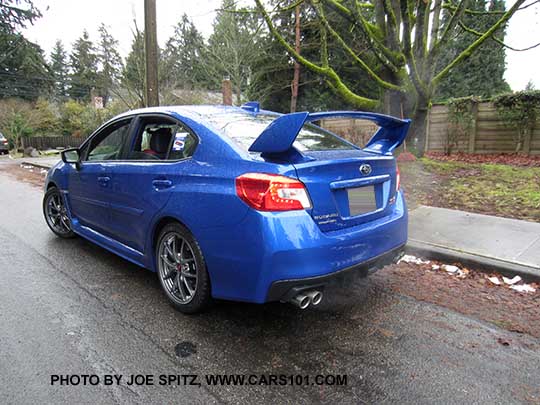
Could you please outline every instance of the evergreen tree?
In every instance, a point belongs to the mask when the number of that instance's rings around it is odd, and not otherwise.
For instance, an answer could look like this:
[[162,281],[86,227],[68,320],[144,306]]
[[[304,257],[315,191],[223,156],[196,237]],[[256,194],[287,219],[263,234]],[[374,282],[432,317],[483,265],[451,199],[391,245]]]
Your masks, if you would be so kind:
[[2,0],[0,3],[0,34],[14,34],[18,32],[20,28],[25,28],[28,23],[33,24],[35,20],[42,16],[40,10],[36,8],[31,0]]
[[133,32],[133,38],[130,52],[127,56],[121,77],[121,83],[128,93],[131,99],[135,99],[137,106],[142,107],[146,106],[145,85],[146,66],[145,63],[145,41],[144,32],[139,30],[136,23]]
[[[442,100],[459,97],[474,96],[488,97],[511,90],[504,77],[506,67],[504,47],[493,39],[489,39],[457,69],[451,71],[447,77],[442,80],[436,92],[436,100]],[[483,33],[499,19],[499,14],[466,14],[462,19],[462,26],[456,27],[454,36],[448,50],[439,61],[439,67],[445,66],[459,54],[465,50],[472,42],[479,37],[469,30]],[[504,0],[470,0],[468,8],[475,11],[505,11],[505,6]],[[496,32],[495,37],[503,41],[505,36],[505,27]],[[444,22],[451,17],[448,11],[444,17]]]
[[250,9],[243,8],[238,9],[234,0],[223,0],[221,8],[217,13],[213,28],[213,32],[209,39],[206,68],[208,72],[208,76],[214,80],[214,87],[219,88],[224,77],[229,77],[233,86],[237,104],[241,104],[241,93],[246,90],[252,74],[251,67],[260,51],[257,46],[259,31],[258,17],[253,14]]
[[0,5],[0,98],[11,97],[16,97],[33,100],[42,95],[46,95],[50,90],[52,82],[41,48],[37,45],[29,41],[20,33],[20,29],[32,23],[42,15],[30,0],[1,0]]
[[59,101],[63,100],[67,97],[68,79],[69,72],[67,62],[67,55],[61,40],[57,40],[50,56],[50,70],[54,81],[53,94],[54,98]]
[[97,86],[98,77],[97,70],[98,58],[94,46],[89,37],[88,33],[85,29],[82,36],[74,43],[72,52],[70,56],[70,62],[71,72],[69,88],[69,96],[75,100],[84,101],[90,101],[92,93]]
[[205,57],[205,39],[185,13],[175,28],[174,33],[168,40],[161,56],[160,71],[160,81],[161,87],[170,89],[181,88],[185,89],[206,88],[210,85],[207,73],[204,66],[206,62]]
[[110,97],[111,92],[118,84],[123,67],[122,60],[118,51],[118,41],[111,36],[103,22],[99,28],[100,40],[98,48],[98,61],[100,66],[100,70],[98,73],[98,84],[100,95],[103,97],[104,105],[106,105]]
[[51,89],[53,82],[41,48],[37,45],[29,41],[22,35],[18,33],[9,33],[7,34],[0,34],[0,98],[17,97],[29,100],[34,100],[42,96],[48,95]]

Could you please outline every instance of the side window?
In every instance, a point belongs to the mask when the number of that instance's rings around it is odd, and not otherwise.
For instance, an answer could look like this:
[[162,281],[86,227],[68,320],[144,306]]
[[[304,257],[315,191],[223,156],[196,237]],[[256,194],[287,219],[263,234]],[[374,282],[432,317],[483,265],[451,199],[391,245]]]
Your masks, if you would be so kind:
[[194,152],[197,145],[197,141],[194,135],[187,130],[182,126],[177,126],[176,130],[174,134],[174,138],[169,155],[169,160],[178,160],[192,156]]
[[125,120],[111,125],[105,129],[92,140],[88,149],[86,160],[91,161],[97,161],[118,160],[129,136],[129,129],[131,120]]
[[132,160],[180,160],[191,156],[197,145],[197,141],[193,134],[182,125],[175,122],[164,119],[156,118],[143,118],[138,134],[135,138],[134,144],[129,153],[127,159]]

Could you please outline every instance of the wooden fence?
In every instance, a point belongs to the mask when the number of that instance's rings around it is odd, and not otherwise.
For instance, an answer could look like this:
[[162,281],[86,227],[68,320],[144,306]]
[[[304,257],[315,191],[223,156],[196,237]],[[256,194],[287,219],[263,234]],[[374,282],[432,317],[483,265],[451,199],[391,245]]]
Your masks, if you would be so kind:
[[[485,102],[476,104],[472,111],[473,117],[470,129],[457,137],[450,123],[447,105],[433,105],[428,116],[426,144],[426,151],[441,152],[446,152],[450,149],[453,152],[480,153],[511,153],[516,151],[518,129],[510,127],[502,121],[492,103]],[[320,125],[330,130],[358,145],[363,146],[376,130],[377,126],[367,121],[359,120],[339,119],[341,120],[323,120]],[[540,122],[537,122],[533,129],[523,140],[520,152],[531,154],[540,154]]]
[[33,147],[39,150],[53,149],[60,148],[76,147],[80,146],[85,139],[85,137],[65,136],[35,136],[24,138],[24,147]]
[[335,120],[321,120],[320,124],[322,127],[327,129],[357,145],[363,147],[367,142],[371,138],[378,128],[376,124],[366,120],[344,119],[337,119]]
[[[501,120],[493,104],[488,102],[477,103],[472,110],[473,118],[470,130],[454,140],[449,119],[448,107],[444,105],[434,105],[430,111],[427,128],[426,151],[445,152],[450,148],[453,152],[481,153],[508,153],[515,152],[519,137],[517,128],[509,126]],[[532,131],[528,132],[524,138],[519,152],[530,154],[540,154],[540,122],[537,122]]]

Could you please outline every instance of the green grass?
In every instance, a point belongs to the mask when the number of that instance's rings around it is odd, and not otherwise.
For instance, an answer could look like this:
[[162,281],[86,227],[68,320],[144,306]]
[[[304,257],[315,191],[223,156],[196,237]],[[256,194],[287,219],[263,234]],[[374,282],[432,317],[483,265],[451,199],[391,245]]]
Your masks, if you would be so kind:
[[420,164],[424,173],[433,178],[431,182],[435,196],[432,201],[437,205],[468,211],[540,222],[540,168],[523,167],[495,164],[474,164],[459,162],[444,162],[423,158],[414,164]]

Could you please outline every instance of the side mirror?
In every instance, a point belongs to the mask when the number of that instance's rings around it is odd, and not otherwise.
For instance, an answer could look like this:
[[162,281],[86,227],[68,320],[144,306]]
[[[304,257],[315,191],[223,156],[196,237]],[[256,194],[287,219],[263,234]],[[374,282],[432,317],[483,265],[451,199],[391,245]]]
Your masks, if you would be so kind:
[[80,163],[80,152],[78,148],[70,148],[72,149],[67,149],[61,152],[61,157],[63,162],[66,163],[71,164],[75,164],[76,168],[79,169]]

